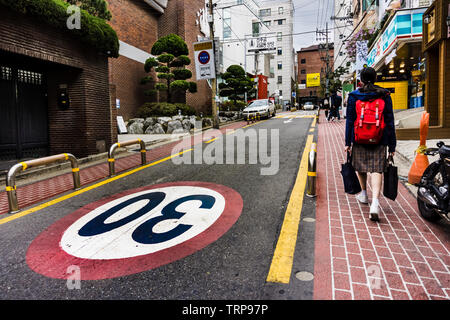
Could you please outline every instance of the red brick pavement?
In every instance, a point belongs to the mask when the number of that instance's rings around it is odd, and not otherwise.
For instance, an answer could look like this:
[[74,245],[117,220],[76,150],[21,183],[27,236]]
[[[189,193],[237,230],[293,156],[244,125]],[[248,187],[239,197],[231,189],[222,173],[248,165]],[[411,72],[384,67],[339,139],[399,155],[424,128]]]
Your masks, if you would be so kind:
[[314,299],[339,300],[399,299],[403,300],[442,299],[450,299],[450,234],[446,233],[442,226],[429,223],[421,218],[415,198],[403,184],[399,183],[399,193],[395,202],[387,199],[382,196],[380,200],[381,212],[379,224],[368,219],[369,205],[359,204],[354,195],[345,194],[340,169],[345,160],[344,145],[345,121],[327,123],[322,115],[319,125],[318,145],[317,196],[315,248],[315,270]]
[[[69,191],[73,189],[73,179],[71,173],[66,173],[55,177],[20,187],[17,188],[17,195],[19,208],[23,209],[31,205],[51,198],[55,196]],[[107,177],[109,173],[109,168],[105,159],[105,163],[93,166],[80,170],[80,176],[81,186],[86,185]],[[152,162],[171,155],[171,152],[174,146],[178,145],[181,141],[177,141],[152,149],[147,152],[147,163]],[[116,173],[122,172],[141,165],[140,152],[132,155],[125,157],[116,160]],[[0,215],[7,213],[9,209],[7,199],[6,190],[0,193]],[[228,130],[238,129],[246,125],[246,122],[237,122],[223,127],[219,130],[224,133]],[[213,130],[203,131],[203,142],[210,139],[215,135]],[[191,139],[186,139],[186,145],[192,145],[197,142],[191,136]]]

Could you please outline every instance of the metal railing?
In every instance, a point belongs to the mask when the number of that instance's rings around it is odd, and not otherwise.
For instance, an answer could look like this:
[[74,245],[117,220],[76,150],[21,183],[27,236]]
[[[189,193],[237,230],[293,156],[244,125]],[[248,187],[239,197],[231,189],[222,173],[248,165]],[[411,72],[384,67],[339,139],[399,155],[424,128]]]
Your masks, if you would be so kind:
[[308,167],[307,182],[307,190],[306,195],[310,197],[315,197],[316,195],[316,180],[317,176],[316,169],[316,154],[317,150],[316,143],[312,143],[309,155]]
[[18,163],[10,168],[7,175],[6,184],[6,189],[8,200],[9,209],[9,213],[15,213],[19,211],[16,189],[16,176],[19,171],[24,171],[29,168],[36,167],[62,161],[69,161],[71,162],[74,185],[75,190],[79,189],[81,185],[79,172],[78,161],[74,155],[66,153],[56,155]]
[[142,165],[145,165],[147,161],[146,160],[146,147],[145,142],[140,139],[136,139],[138,140],[132,140],[120,143],[116,143],[112,145],[110,149],[108,154],[109,172],[109,176],[111,177],[115,175],[115,160],[114,155],[116,150],[121,147],[129,146],[137,144],[139,144],[141,149],[140,148],[141,156],[141,161]]

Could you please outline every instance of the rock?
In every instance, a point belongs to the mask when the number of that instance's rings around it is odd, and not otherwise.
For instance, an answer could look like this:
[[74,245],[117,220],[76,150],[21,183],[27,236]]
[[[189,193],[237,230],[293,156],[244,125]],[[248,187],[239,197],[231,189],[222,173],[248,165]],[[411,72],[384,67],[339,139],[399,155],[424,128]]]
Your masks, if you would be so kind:
[[152,134],[165,134],[165,132],[161,124],[159,123],[157,123],[153,125]]
[[145,132],[143,133],[148,134],[153,134],[153,125],[149,125],[145,128]]
[[144,133],[146,130],[147,132],[148,127],[153,127],[151,126],[155,123],[154,119],[149,117],[148,119],[147,117],[143,123],[144,128],[143,126]]
[[166,123],[173,120],[172,119],[171,117],[158,117],[157,120],[157,122],[161,124]]
[[219,120],[221,123],[226,122],[229,120],[227,117],[219,117]]
[[142,118],[133,118],[128,121],[128,125],[130,125],[135,122],[139,122],[143,123],[145,120]]
[[177,120],[182,121],[183,120],[183,116],[181,115],[175,115],[177,116],[173,116],[172,119],[173,120]]
[[167,132],[168,134],[172,134],[175,130],[180,129],[184,130],[183,129],[183,127],[181,121],[177,120],[173,120],[175,121],[169,121],[167,125]]
[[144,132],[144,123],[142,122],[132,122],[128,127],[128,133],[131,134],[143,134]]
[[190,120],[191,119],[185,119],[182,121],[182,125],[185,131],[189,131],[190,129],[194,127]]

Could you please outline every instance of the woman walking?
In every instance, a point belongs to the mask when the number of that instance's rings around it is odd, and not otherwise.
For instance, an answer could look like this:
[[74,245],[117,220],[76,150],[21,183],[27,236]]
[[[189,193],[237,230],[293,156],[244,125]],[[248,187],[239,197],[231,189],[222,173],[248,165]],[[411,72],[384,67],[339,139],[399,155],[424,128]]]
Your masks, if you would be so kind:
[[[371,177],[372,201],[370,207],[369,219],[373,221],[379,221],[379,196],[381,191],[382,181],[382,174],[385,170],[387,163],[386,153],[388,150],[390,158],[394,156],[396,145],[396,140],[394,118],[392,100],[388,91],[374,84],[376,80],[376,71],[372,68],[364,68],[361,73],[361,81],[364,85],[349,94],[346,113],[346,122],[345,151],[352,155],[352,163],[358,176],[362,191],[356,198],[361,203],[368,204],[369,202],[367,191],[367,172]],[[364,116],[364,106],[376,101],[381,98],[384,102],[384,107],[381,118],[384,124],[379,127],[382,128],[381,139],[372,139],[377,143],[367,143],[355,142],[355,130],[361,130]],[[379,119],[377,102],[376,119]]]

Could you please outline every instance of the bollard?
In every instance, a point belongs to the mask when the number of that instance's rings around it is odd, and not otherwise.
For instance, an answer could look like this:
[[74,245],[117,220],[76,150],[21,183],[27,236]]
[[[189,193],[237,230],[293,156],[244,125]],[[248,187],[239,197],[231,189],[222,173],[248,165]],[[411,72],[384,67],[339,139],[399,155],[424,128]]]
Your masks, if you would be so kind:
[[316,170],[316,143],[312,143],[309,155],[308,169],[307,180],[307,190],[306,195],[309,197],[315,197],[316,195],[316,175],[317,177]]
[[146,147],[145,142],[140,139],[136,139],[138,140],[132,140],[120,143],[116,143],[112,145],[109,151],[108,156],[109,172],[109,176],[111,177],[115,175],[115,160],[114,155],[117,148],[128,146],[136,144],[140,144],[141,150],[140,148],[141,156],[141,164],[144,165],[146,164]]
[[319,108],[316,115],[316,123],[319,123],[320,112],[320,108]]
[[20,170],[24,171],[29,168],[34,167],[45,165],[56,162],[63,161],[70,161],[71,163],[73,180],[74,182],[74,189],[76,190],[81,187],[79,171],[78,162],[76,158],[71,154],[65,153],[62,154],[46,157],[27,161],[18,163],[11,167],[7,174],[6,185],[6,189],[8,201],[9,209],[9,213],[15,213],[19,211],[19,208],[17,198],[15,179],[16,175]]

